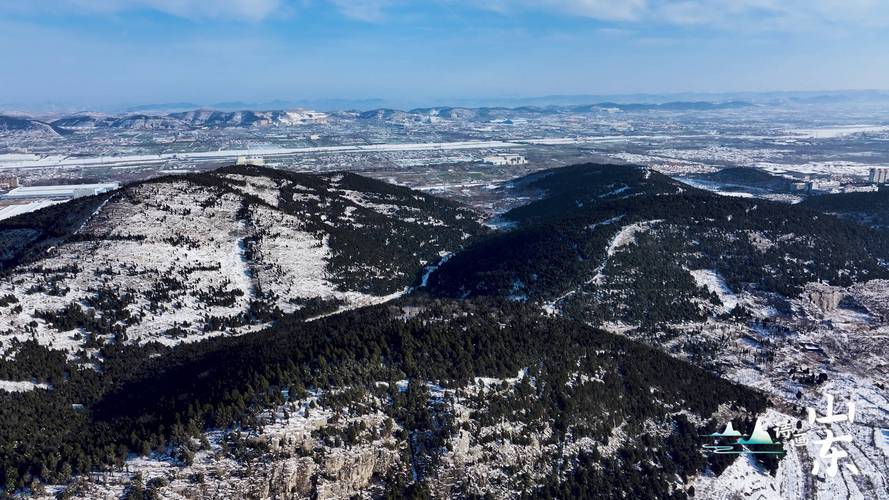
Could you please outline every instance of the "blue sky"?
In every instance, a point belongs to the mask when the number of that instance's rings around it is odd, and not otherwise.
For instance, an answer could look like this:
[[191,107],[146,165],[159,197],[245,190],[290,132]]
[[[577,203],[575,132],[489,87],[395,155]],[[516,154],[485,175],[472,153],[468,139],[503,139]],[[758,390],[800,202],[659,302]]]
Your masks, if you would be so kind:
[[438,103],[467,98],[491,98],[561,94],[604,94],[845,89],[889,89],[889,1],[879,0],[244,0],[0,0],[0,103],[57,103],[85,107],[183,101],[202,103],[337,98],[381,98],[414,104]]

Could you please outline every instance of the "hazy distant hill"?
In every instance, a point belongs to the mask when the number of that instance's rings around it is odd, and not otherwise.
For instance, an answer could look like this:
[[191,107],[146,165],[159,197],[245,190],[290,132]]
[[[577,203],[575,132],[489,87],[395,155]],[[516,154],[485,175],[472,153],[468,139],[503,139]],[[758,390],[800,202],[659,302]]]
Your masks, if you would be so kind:
[[109,127],[115,122],[115,118],[105,115],[97,113],[81,113],[70,115],[53,121],[52,125],[59,128],[74,130],[82,130]]
[[211,110],[195,110],[191,111],[171,114],[170,116],[180,120],[190,126],[215,128],[240,127],[285,126],[316,122],[326,119],[327,115],[319,112],[297,110],[289,111],[234,111],[230,112]]
[[711,173],[689,176],[689,178],[715,183],[722,188],[728,190],[735,189],[744,190],[780,192],[784,192],[788,190],[791,181],[787,178],[775,175],[758,168],[746,167],[730,167]]
[[385,108],[371,110],[360,113],[358,118],[383,121],[390,120],[394,121],[432,117],[453,120],[487,120],[495,118],[504,119],[535,115],[553,115],[567,113],[592,113],[616,110],[635,112],[648,111],[698,111],[735,109],[753,106],[752,103],[739,101],[725,102],[701,102],[633,103],[624,103],[604,102],[592,104],[561,106],[554,105],[544,106],[496,107],[444,107],[418,108],[407,111]]
[[64,132],[51,124],[29,118],[16,116],[0,115],[0,133],[4,132],[18,134],[24,134],[40,136],[58,136]]
[[[448,106],[411,109],[407,111],[393,108],[376,108],[363,111],[336,111],[328,113],[299,109],[269,109],[265,111],[243,107],[231,110],[237,103],[215,109],[193,109],[165,114],[162,107],[141,107],[135,112],[113,115],[104,115],[96,113],[77,113],[54,120],[51,125],[57,131],[108,128],[149,130],[154,129],[172,129],[291,126],[330,120],[368,120],[397,123],[409,121],[452,120],[485,121],[496,119],[502,120],[532,116],[569,113],[595,113],[617,110],[636,112],[727,110],[752,106],[749,102],[737,101],[721,102],[689,101],[660,103],[627,103],[605,102],[593,104],[558,106],[480,107],[454,107]],[[21,124],[7,125],[9,129],[22,130]]]

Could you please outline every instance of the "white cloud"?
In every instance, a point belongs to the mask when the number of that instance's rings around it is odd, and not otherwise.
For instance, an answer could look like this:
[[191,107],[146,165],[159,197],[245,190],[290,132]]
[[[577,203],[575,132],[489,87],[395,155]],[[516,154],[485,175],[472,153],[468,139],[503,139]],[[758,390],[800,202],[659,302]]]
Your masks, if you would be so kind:
[[267,18],[274,13],[282,10],[285,4],[284,0],[64,0],[69,6],[77,9],[103,13],[112,13],[140,9],[148,9],[179,17],[194,19],[220,19],[254,21],[259,21]]
[[[197,20],[208,19],[218,19],[253,22],[263,21],[273,16],[307,8],[313,4],[331,4],[344,16],[366,22],[376,22],[384,20],[384,10],[399,0],[52,0],[42,2],[0,3],[0,13],[5,12],[15,14],[39,13],[41,14],[62,11],[92,14],[111,14],[137,10],[151,10],[178,17]],[[400,0],[399,3],[406,3],[411,0]]]
[[0,0],[0,13],[51,13],[60,11],[104,14],[147,9],[189,19],[219,19],[258,22],[272,17],[321,5],[331,5],[347,18],[367,22],[380,22],[400,9],[422,6],[444,8],[451,5],[482,9],[506,14],[544,12],[595,19],[608,23],[623,24],[691,26],[724,30],[763,31],[790,31],[828,29],[871,29],[889,26],[889,0],[78,0],[8,1]]
[[662,1],[652,2],[652,14],[656,17],[677,24],[708,25],[719,28],[741,28],[749,30],[771,30],[792,31],[831,28],[857,29],[878,27],[889,23],[889,3],[882,0],[694,0]]
[[889,1],[885,0],[474,0],[460,0],[467,4],[503,12],[518,11],[544,11],[586,17],[603,21],[632,23],[638,22],[674,25],[710,27],[720,29],[771,30],[793,31],[804,29],[834,28],[839,27],[848,29],[881,27],[889,25]]
[[645,12],[647,8],[647,0],[474,0],[466,3],[478,5],[495,11],[506,12],[516,9],[526,10],[551,11],[609,21],[627,21],[639,19]]
[[383,20],[385,16],[385,9],[394,3],[390,0],[329,0],[343,15],[360,21],[371,22],[379,22]]

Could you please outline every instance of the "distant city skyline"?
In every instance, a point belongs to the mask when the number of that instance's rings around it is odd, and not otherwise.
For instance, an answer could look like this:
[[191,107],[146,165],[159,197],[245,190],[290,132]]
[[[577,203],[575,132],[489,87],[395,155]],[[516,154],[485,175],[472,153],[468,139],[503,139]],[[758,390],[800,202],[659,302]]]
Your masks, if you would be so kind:
[[889,29],[889,5],[869,0],[689,0],[680,2],[663,0],[480,0],[352,0],[48,0],[40,2],[0,2],[1,106],[35,107],[51,103],[88,110],[162,103],[189,103],[375,100],[404,107],[566,95],[686,94],[864,89],[889,89]]

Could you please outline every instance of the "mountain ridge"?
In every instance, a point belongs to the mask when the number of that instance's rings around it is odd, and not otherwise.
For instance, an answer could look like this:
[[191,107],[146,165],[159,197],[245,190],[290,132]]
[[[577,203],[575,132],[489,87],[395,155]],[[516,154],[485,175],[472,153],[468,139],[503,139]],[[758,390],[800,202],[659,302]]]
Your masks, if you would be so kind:
[[[633,166],[588,164],[539,172],[511,182],[511,188],[525,194],[537,192],[539,199],[505,213],[500,217],[519,226],[484,238],[445,263],[430,277],[430,288],[450,296],[497,295],[542,301],[561,300],[562,294],[579,287],[599,296],[591,304],[602,303],[596,321],[611,320],[652,321],[659,313],[674,319],[701,319],[710,293],[698,287],[689,271],[715,268],[733,290],[798,296],[808,282],[824,281],[845,287],[861,279],[889,277],[889,241],[883,233],[807,209],[763,200],[726,197],[688,186],[656,172]],[[590,310],[579,294],[570,293],[580,310]],[[624,293],[636,293],[627,306]]]
[[[643,490],[653,498],[688,498],[703,477],[717,476],[728,466],[785,471],[805,464],[796,451],[750,463],[701,454],[702,438],[731,422],[747,435],[761,414],[775,421],[801,414],[819,389],[842,388],[852,369],[867,372],[881,351],[867,332],[879,330],[889,276],[886,233],[812,210],[760,200],[725,197],[689,186],[646,168],[626,165],[581,164],[536,173],[501,184],[497,194],[533,200],[504,214],[510,230],[486,231],[471,210],[448,201],[346,172],[308,175],[257,167],[225,167],[210,173],[170,176],[125,186],[114,192],[0,223],[0,243],[25,248],[0,281],[0,322],[31,320],[3,331],[0,364],[0,403],[0,476],[8,491],[42,487],[78,498],[129,495],[200,496],[212,491],[230,497],[481,497],[622,497]],[[849,347],[831,324],[849,318],[864,325]],[[874,399],[882,386],[863,377],[855,389]],[[854,460],[868,471],[885,470],[864,452]],[[869,422],[853,431],[873,433]],[[106,470],[100,481],[88,473]],[[858,489],[878,493],[873,483]]]
[[0,339],[8,341],[21,335],[15,330],[31,331],[42,344],[66,346],[70,355],[87,359],[103,341],[176,342],[251,330],[286,313],[308,318],[343,308],[382,301],[419,283],[423,269],[483,230],[472,212],[448,201],[349,173],[301,174],[256,167],[226,167],[213,172],[163,177],[127,185],[117,190],[0,222],[0,253],[4,258],[3,296],[12,297],[6,307],[20,312],[0,318]]
[[0,122],[0,131],[5,120],[9,122],[6,131],[22,130],[22,123],[29,122],[34,129],[44,125],[59,134],[96,129],[144,129],[248,128],[253,127],[290,126],[303,124],[320,123],[331,120],[364,120],[383,121],[430,120],[434,119],[483,121],[568,113],[590,113],[619,111],[640,112],[673,112],[723,110],[750,107],[756,105],[745,101],[671,101],[659,103],[624,103],[604,101],[590,104],[556,105],[537,106],[529,105],[511,107],[501,106],[446,106],[402,109],[392,108],[373,108],[361,111],[346,109],[322,112],[301,108],[259,110],[246,108],[194,108],[181,111],[166,112],[149,109],[111,114],[80,112],[64,115],[45,122],[30,118],[3,116]]

